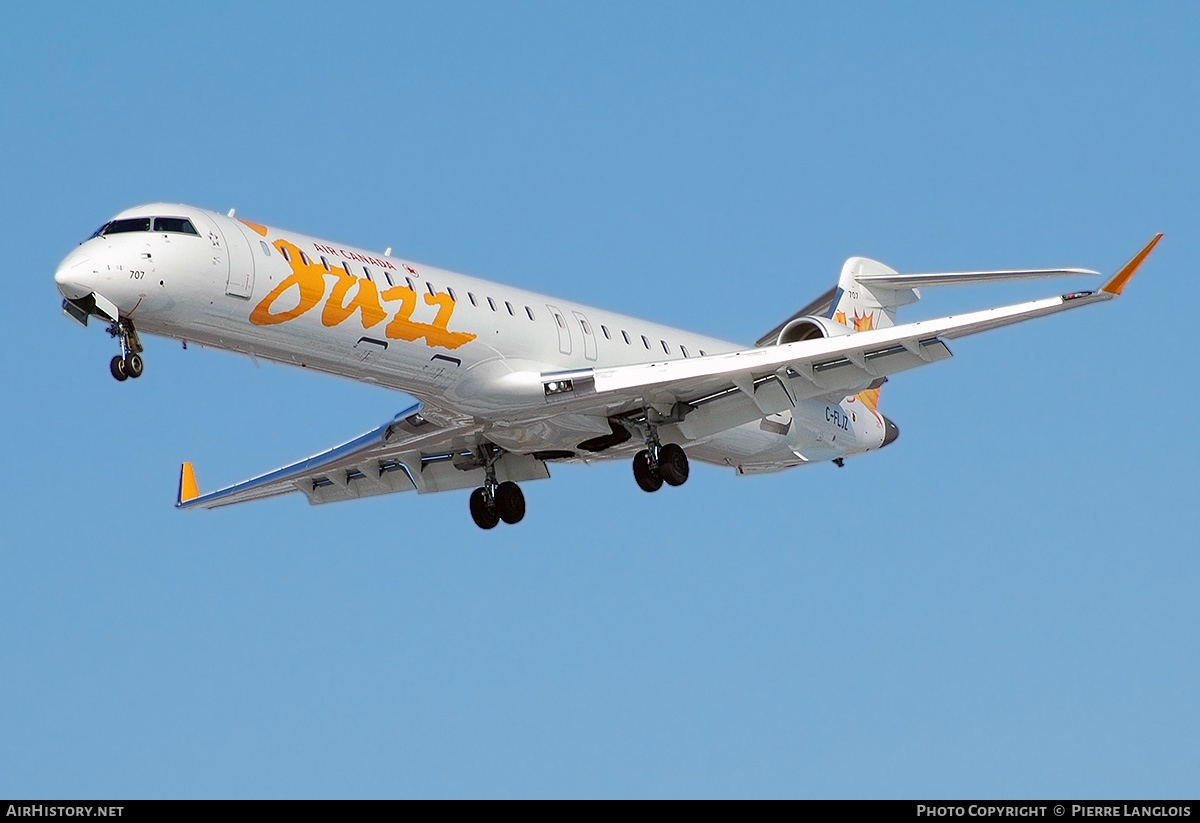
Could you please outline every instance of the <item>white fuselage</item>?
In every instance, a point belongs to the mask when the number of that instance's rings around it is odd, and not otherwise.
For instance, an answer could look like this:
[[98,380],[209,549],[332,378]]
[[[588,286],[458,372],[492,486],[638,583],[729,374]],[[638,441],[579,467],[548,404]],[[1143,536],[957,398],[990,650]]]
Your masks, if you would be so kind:
[[[541,375],[739,351],[742,346],[396,258],[179,205],[155,204],[124,211],[117,219],[166,217],[189,220],[196,233],[133,230],[96,236],[82,243],[61,265],[55,278],[64,297],[112,304],[141,331],[362,380],[408,392],[426,403],[425,415],[486,421],[485,437],[513,453],[558,452],[560,460],[626,457],[640,444],[632,443],[599,452],[580,451],[579,443],[611,432],[607,418],[557,413],[545,403]],[[662,438],[685,446],[690,457],[751,472],[767,471],[854,454],[882,446],[885,429],[880,415],[856,397],[838,401],[802,400],[795,410],[709,434],[689,437],[685,429],[666,425]]]

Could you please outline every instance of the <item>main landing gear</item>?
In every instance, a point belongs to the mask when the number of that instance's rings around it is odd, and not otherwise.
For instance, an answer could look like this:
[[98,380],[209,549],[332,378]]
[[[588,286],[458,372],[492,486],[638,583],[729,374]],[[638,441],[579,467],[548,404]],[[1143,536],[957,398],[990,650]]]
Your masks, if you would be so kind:
[[140,353],[144,350],[130,319],[122,319],[110,326],[107,331],[111,336],[119,338],[122,353],[110,360],[110,371],[115,380],[122,381],[127,379],[140,377],[143,372],[143,363]]
[[680,445],[672,443],[660,445],[655,426],[647,425],[645,432],[647,449],[638,452],[633,459],[633,471],[636,482],[645,492],[653,492],[661,488],[664,481],[669,485],[676,486],[682,485],[689,477],[689,466],[686,454]]
[[488,452],[485,457],[485,467],[486,478],[484,486],[475,489],[470,496],[469,505],[472,518],[477,526],[486,530],[493,528],[502,520],[509,524],[515,524],[524,517],[526,507],[523,493],[516,483],[509,481],[497,483],[495,468],[495,463],[503,453],[498,448]]

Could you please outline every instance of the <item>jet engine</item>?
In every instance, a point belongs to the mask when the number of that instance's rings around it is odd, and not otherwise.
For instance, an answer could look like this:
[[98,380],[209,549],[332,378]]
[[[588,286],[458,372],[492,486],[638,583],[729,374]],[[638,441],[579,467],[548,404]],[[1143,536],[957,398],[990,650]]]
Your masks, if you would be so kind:
[[826,338],[850,334],[852,330],[845,326],[830,319],[811,315],[795,319],[787,323],[780,331],[774,345],[780,345],[808,340]]

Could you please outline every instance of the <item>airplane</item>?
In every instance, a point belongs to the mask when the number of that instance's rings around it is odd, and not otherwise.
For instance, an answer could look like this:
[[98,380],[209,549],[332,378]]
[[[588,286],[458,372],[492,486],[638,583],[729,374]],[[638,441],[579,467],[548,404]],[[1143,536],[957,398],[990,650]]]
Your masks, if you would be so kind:
[[951,357],[949,340],[1117,297],[1160,239],[1160,233],[1097,291],[1078,291],[1022,304],[897,325],[897,309],[918,301],[921,288],[1098,273],[1074,268],[905,274],[862,256],[846,260],[836,285],[767,332],[749,347],[538,294],[370,251],[184,205],[156,203],[121,211],[65,258],[54,274],[65,314],[84,326],[96,317],[121,346],[109,369],[118,382],[143,375],[143,333],[240,353],[401,390],[419,400],[370,432],[301,461],[209,493],[200,494],[191,462],[181,466],[176,504],[179,509],[212,508],[298,491],[317,504],[413,490],[423,493],[471,488],[468,511],[481,529],[522,521],[526,506],[519,483],[549,477],[548,463],[631,459],[636,485],[649,493],[686,482],[691,459],[750,475],[828,461],[841,467],[845,459],[890,445],[900,428],[879,411],[880,388],[893,374]]

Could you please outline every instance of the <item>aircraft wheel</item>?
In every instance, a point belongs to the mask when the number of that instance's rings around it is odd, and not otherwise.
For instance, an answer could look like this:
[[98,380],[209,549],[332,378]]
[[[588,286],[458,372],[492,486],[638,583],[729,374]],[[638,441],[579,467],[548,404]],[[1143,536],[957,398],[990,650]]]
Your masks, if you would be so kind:
[[130,352],[124,359],[124,369],[128,377],[133,378],[140,377],[143,372],[143,362],[141,357],[136,353]]
[[525,501],[523,493],[517,484],[509,480],[498,485],[495,492],[495,507],[498,515],[505,523],[514,524],[520,521],[525,513]]
[[110,371],[113,377],[119,381],[125,381],[129,375],[126,371],[125,361],[124,358],[120,356],[115,356],[110,362]]
[[494,528],[500,522],[495,505],[488,507],[484,489],[480,487],[473,491],[470,497],[469,506],[472,517],[476,525],[485,530]]
[[688,459],[683,449],[678,444],[669,443],[660,448],[660,472],[664,481],[673,486],[680,486],[688,479],[689,473]]
[[633,460],[633,471],[635,479],[640,488],[647,492],[657,491],[662,486],[663,478],[659,471],[652,469],[649,459],[649,453],[646,449],[636,454]]

